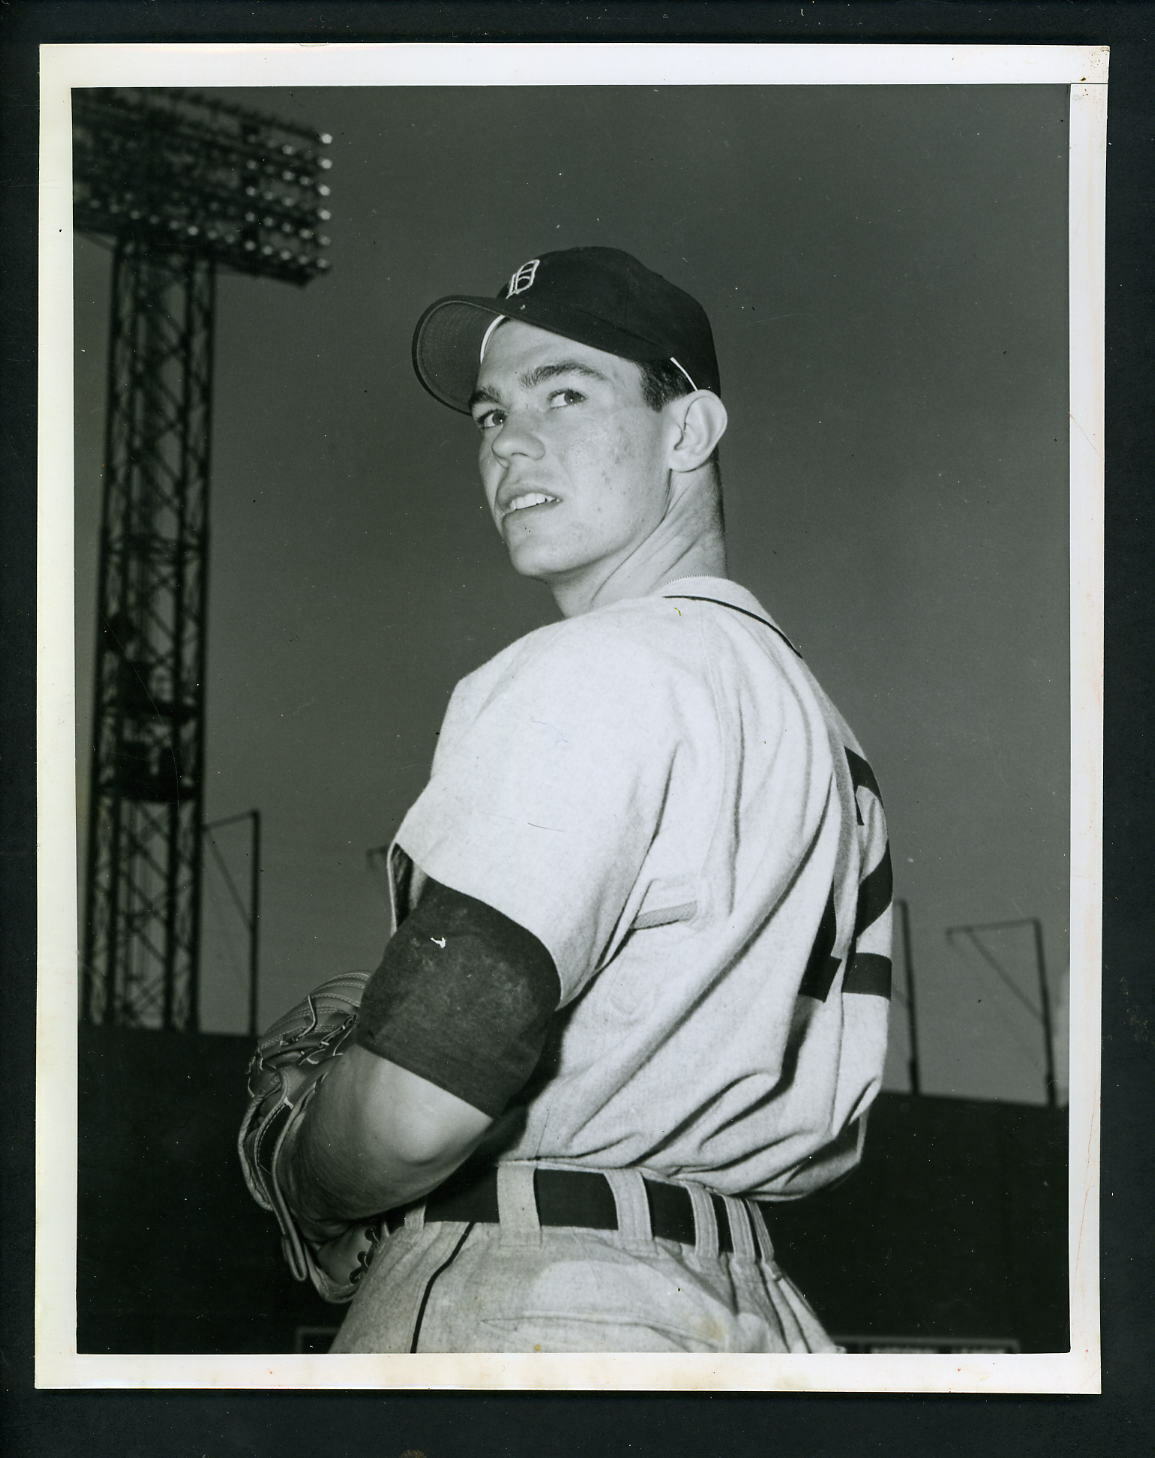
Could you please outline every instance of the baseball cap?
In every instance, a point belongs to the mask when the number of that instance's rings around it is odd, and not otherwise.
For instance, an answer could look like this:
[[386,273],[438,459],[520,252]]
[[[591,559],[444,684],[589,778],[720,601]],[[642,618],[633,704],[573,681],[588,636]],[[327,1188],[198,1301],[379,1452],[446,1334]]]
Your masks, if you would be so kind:
[[518,266],[494,297],[455,295],[436,300],[421,316],[413,337],[413,362],[419,380],[434,397],[455,409],[467,413],[487,335],[501,318],[520,321],[640,364],[671,360],[693,387],[720,392],[719,373],[710,323],[698,301],[621,249],[590,246],[544,253]]

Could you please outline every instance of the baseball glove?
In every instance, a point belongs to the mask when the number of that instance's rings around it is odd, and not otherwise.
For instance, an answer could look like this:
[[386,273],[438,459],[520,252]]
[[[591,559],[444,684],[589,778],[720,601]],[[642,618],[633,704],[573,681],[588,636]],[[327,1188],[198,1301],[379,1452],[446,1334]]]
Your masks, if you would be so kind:
[[275,1216],[281,1233],[283,1253],[297,1281],[310,1280],[323,1299],[337,1303],[350,1301],[379,1239],[379,1222],[353,1222],[337,1237],[320,1243],[307,1238],[286,1200],[277,1165],[288,1138],[353,1031],[368,973],[354,972],[330,978],[278,1020],[263,1035],[249,1064],[247,1085],[250,1099],[238,1137],[238,1151],[246,1184],[256,1202]]

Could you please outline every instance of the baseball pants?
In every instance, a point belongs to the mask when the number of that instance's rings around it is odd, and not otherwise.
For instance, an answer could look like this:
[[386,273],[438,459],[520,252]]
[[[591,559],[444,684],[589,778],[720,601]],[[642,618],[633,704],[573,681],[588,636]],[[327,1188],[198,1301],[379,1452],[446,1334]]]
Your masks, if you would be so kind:
[[[602,1170],[614,1196],[617,1230],[542,1225],[535,1200],[533,1164],[508,1163],[497,1166],[497,1222],[473,1224],[463,1220],[426,1221],[423,1204],[406,1212],[403,1226],[383,1236],[331,1350],[342,1353],[569,1352],[675,1352],[726,1353],[833,1352],[838,1350],[799,1291],[778,1267],[761,1211],[753,1201],[709,1195],[703,1188],[683,1183],[694,1209],[694,1243],[653,1236],[641,1173],[635,1170]],[[730,1230],[720,1239],[718,1212],[721,1206]]]

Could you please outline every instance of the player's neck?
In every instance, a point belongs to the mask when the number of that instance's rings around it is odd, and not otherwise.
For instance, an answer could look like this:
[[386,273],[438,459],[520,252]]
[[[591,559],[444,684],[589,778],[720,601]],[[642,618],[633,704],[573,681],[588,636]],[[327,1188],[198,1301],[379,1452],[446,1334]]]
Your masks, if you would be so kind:
[[726,576],[725,546],[720,529],[689,542],[659,537],[652,538],[627,558],[594,574],[587,574],[549,584],[557,606],[563,617],[573,617],[616,602],[651,595],[670,582],[689,577]]
[[707,464],[692,472],[671,472],[665,513],[647,537],[617,555],[592,562],[572,573],[548,579],[556,603],[563,616],[572,617],[618,601],[651,595],[668,583],[685,577],[726,575],[726,559],[719,486],[714,466]]

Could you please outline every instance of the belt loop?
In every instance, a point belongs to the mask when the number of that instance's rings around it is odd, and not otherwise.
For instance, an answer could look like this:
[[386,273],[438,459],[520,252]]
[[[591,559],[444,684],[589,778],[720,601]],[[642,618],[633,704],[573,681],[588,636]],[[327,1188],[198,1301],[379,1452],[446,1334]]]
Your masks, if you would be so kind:
[[643,1175],[636,1169],[623,1168],[603,1171],[614,1197],[616,1208],[619,1233],[628,1241],[639,1242],[652,1242],[653,1234]]
[[773,1245],[760,1204],[750,1197],[745,1202],[762,1262],[771,1268],[772,1273],[777,1277],[778,1272]]
[[709,1191],[695,1183],[684,1186],[690,1198],[694,1217],[695,1235],[695,1254],[701,1258],[708,1260],[716,1259],[720,1252],[719,1232],[713,1204]]
[[496,1167],[498,1213],[502,1236],[535,1243],[541,1243],[541,1228],[534,1190],[534,1176],[535,1166],[531,1163],[501,1162]]
[[733,1196],[723,1195],[723,1197],[729,1220],[733,1249],[736,1257],[746,1259],[755,1259],[757,1255],[750,1218],[744,1200]]

